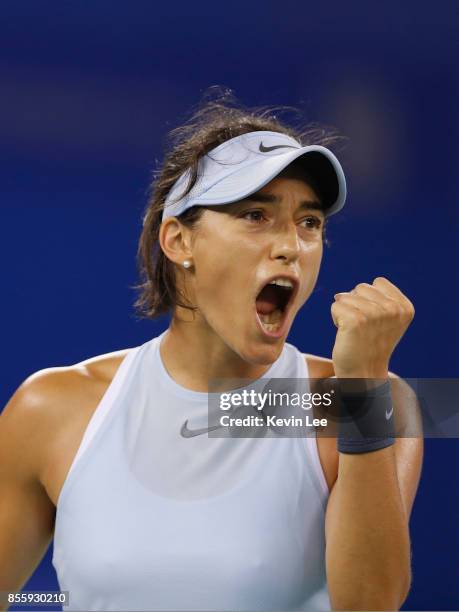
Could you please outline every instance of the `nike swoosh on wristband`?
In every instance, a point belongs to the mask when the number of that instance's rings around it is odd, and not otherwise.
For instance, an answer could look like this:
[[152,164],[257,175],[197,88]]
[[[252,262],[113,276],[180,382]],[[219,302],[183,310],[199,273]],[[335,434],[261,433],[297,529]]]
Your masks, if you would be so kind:
[[271,146],[267,147],[263,145],[263,142],[260,142],[259,149],[260,152],[267,152],[272,151],[276,149],[283,148],[293,148],[297,149],[298,147],[293,146],[289,145],[281,145]]
[[393,413],[393,407],[392,405],[390,412],[388,413],[387,409],[385,413],[386,419],[387,420],[389,420]]
[[224,427],[221,425],[219,425],[191,430],[187,427],[188,419],[183,424],[181,428],[180,433],[183,437],[188,438],[200,435]]

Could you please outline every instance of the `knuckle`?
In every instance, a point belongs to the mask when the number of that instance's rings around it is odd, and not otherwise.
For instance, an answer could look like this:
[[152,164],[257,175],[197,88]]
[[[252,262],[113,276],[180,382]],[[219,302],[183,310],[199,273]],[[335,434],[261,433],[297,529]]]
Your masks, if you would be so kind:
[[413,319],[415,315],[415,310],[413,305],[411,304],[406,310],[407,317],[409,321],[413,320]]
[[385,304],[385,309],[387,313],[390,317],[397,317],[401,314],[402,310],[400,306],[395,300],[390,300],[392,301],[387,301]]
[[413,303],[408,299],[407,298],[407,303],[406,305],[408,314],[413,318],[415,314],[415,309]]
[[367,315],[363,312],[359,310],[354,310],[352,313],[351,317],[353,322],[357,325],[361,325],[365,324],[368,320],[368,319]]

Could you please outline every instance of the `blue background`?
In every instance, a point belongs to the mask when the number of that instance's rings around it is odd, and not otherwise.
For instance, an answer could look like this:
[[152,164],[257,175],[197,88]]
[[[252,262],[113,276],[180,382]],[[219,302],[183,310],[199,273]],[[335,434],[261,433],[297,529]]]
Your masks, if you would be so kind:
[[[157,3],[138,0],[134,2],[2,2],[0,31],[1,223],[3,380],[0,399],[3,405],[26,376],[45,367],[68,365],[89,357],[142,343],[166,328],[167,317],[156,322],[138,321],[133,312],[136,250],[150,172],[161,157],[165,133],[180,123],[210,85],[229,86],[244,104],[293,104],[302,110],[304,119],[337,127],[349,140],[339,156],[347,175],[349,194],[345,210],[330,221],[331,248],[326,250],[316,290],[296,320],[289,341],[305,352],[330,357],[336,331],[329,313],[334,294],[381,275],[391,279],[416,306],[416,317],[392,357],[391,370],[404,377],[454,377],[458,375],[457,275],[458,201],[458,3],[328,2],[241,2]],[[411,521],[413,556],[413,588],[403,610],[459,610],[457,440],[427,440],[422,478]],[[25,589],[57,590],[50,549]]]

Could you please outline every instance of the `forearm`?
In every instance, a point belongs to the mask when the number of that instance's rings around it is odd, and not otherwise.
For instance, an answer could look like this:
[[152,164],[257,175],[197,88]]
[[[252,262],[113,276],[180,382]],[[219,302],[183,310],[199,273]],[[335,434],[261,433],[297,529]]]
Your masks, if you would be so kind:
[[393,445],[377,451],[360,454],[340,454],[338,476],[333,492],[336,497],[337,512],[332,514],[326,527],[327,533],[326,568],[332,607],[337,610],[398,610],[405,598],[410,585],[410,552],[409,529],[399,487]]
[[393,399],[397,436],[393,446],[395,453],[398,480],[406,514],[409,521],[416,493],[421,477],[424,448],[422,417],[419,403],[416,394],[404,380],[390,372],[391,382],[391,394]]

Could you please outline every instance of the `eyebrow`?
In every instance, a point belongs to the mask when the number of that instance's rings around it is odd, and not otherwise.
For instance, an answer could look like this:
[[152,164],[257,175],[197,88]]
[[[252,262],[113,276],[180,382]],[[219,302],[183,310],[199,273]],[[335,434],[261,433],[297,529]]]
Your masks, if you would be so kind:
[[[281,198],[273,194],[264,193],[256,192],[245,197],[242,201],[249,201],[272,204],[278,204],[281,202]],[[300,204],[299,209],[315,210],[324,212],[324,206],[317,200],[303,200]]]

